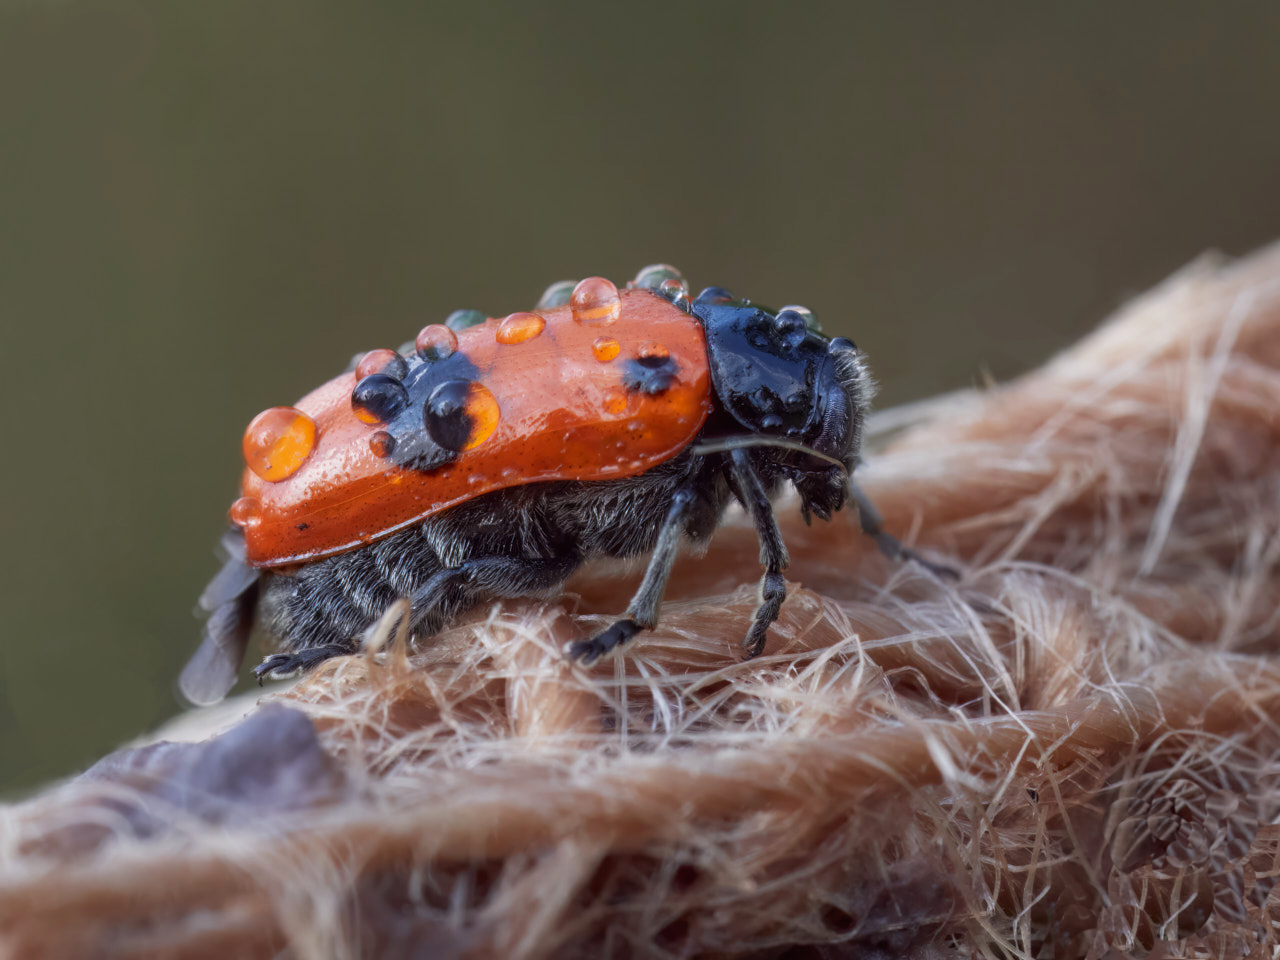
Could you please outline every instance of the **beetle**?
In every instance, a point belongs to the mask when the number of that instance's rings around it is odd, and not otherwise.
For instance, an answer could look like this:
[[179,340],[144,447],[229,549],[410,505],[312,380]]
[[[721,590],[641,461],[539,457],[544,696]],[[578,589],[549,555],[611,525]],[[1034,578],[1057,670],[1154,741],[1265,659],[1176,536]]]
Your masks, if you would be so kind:
[[180,690],[194,703],[217,702],[233,685],[255,624],[279,646],[254,670],[260,681],[302,672],[331,657],[357,651],[366,632],[392,604],[407,596],[411,635],[420,643],[478,604],[497,599],[554,593],[573,572],[594,557],[649,557],[645,575],[625,614],[597,636],[570,645],[569,656],[589,665],[654,625],[680,542],[708,540],[731,501],[743,504],[758,534],[764,571],[759,604],[742,646],[748,657],[759,655],[784,600],[787,553],[770,501],[788,482],[797,490],[803,517],[828,519],[853,497],[864,529],[890,557],[920,559],[891,536],[852,479],[873,387],[863,355],[848,338],[826,338],[812,312],[795,306],[774,311],[711,286],[692,299],[679,271],[661,264],[644,268],[623,290],[599,276],[550,286],[534,309],[492,319],[476,311],[457,311],[397,350],[373,350],[292,407],[271,408],[252,420],[242,440],[246,466],[222,544],[226,562],[199,599],[207,617],[200,645],[181,675]]

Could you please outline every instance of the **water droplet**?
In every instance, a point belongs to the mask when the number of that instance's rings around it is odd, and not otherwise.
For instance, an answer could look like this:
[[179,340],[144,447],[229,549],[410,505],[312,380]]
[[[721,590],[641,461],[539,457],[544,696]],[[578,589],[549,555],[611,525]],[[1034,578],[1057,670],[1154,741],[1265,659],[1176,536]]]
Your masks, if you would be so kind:
[[360,421],[367,424],[385,423],[391,420],[402,411],[408,402],[408,395],[404,386],[397,380],[384,374],[372,374],[359,381],[353,391],[351,397],[351,404],[353,412]]
[[687,309],[689,305],[689,293],[687,285],[682,278],[671,278],[662,282],[657,289],[658,294],[683,309]]
[[423,327],[415,340],[415,350],[422,359],[429,361],[434,361],[447,359],[457,350],[458,342],[454,329],[447,325],[434,324]]
[[608,324],[616,320],[620,313],[620,299],[616,286],[610,281],[601,277],[589,277],[577,284],[572,293],[570,301],[574,320],[581,324]]
[[619,342],[611,337],[600,337],[593,340],[592,349],[594,357],[601,362],[610,362],[619,355],[621,348]]
[[277,482],[286,479],[296,473],[315,448],[317,432],[316,424],[308,415],[292,407],[275,407],[262,412],[250,423],[244,435],[242,447],[247,466],[260,478],[269,482]]
[[780,312],[791,311],[800,315],[803,319],[807,330],[816,333],[821,334],[822,330],[820,322],[812,310],[800,305],[789,305],[782,308]]
[[517,312],[511,314],[502,320],[495,335],[499,343],[510,345],[522,343],[535,338],[540,335],[545,327],[545,319],[535,312]]
[[808,328],[803,315],[795,309],[785,308],[776,313],[775,324],[782,341],[788,348],[795,348],[804,341],[808,333]]
[[487,322],[488,318],[483,311],[468,309],[461,309],[452,312],[446,319],[445,324],[450,330],[461,331]]
[[369,442],[371,451],[377,456],[381,458],[385,458],[391,456],[394,452],[396,444],[395,438],[389,433],[385,431],[377,431],[371,435]]
[[360,379],[375,374],[384,374],[398,380],[403,378],[407,372],[407,363],[397,352],[387,349],[377,349],[365,353],[357,365],[355,371],[356,377]]
[[537,310],[551,309],[568,304],[577,282],[572,280],[566,280],[554,283],[547,287],[541,296],[536,306]]
[[237,526],[244,528],[257,522],[260,518],[260,511],[261,505],[258,499],[251,497],[241,497],[232,504],[228,513],[230,521]]
[[500,419],[500,408],[494,395],[482,383],[458,379],[446,381],[435,388],[424,406],[424,424],[432,440],[444,449],[459,452],[477,447],[491,436],[496,429]]
[[669,350],[665,344],[655,341],[649,341],[642,344],[637,352],[637,357],[640,363],[647,367],[658,367],[664,365],[670,358]]
[[641,269],[631,283],[632,287],[652,290],[656,292],[664,282],[671,280],[678,280],[683,286],[684,282],[683,276],[679,270],[667,264],[652,264]]
[[644,432],[646,426],[642,420],[633,420],[627,423],[626,427],[629,432],[637,435]]
[[617,416],[626,412],[629,406],[629,395],[622,387],[614,387],[607,392],[604,399],[604,407],[607,413]]

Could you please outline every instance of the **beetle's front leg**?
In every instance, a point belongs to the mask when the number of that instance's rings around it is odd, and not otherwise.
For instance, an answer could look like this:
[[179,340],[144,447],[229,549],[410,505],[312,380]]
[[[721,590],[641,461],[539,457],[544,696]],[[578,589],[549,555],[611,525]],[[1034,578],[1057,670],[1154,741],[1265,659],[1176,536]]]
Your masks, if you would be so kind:
[[786,594],[785,581],[781,572],[789,563],[788,553],[765,490],[747,452],[741,448],[731,452],[733,478],[739,494],[752,518],[760,543],[760,560],[765,569],[761,584],[761,601],[755,612],[753,623],[742,645],[749,659],[761,654],[766,643],[768,627],[776,621]]
[[687,514],[694,500],[693,491],[681,488],[674,496],[670,508],[661,528],[643,580],[627,609],[625,618],[618,620],[605,631],[588,640],[576,642],[570,646],[569,656],[589,665],[628,641],[642,630],[651,629],[657,624],[660,606],[677,553]]

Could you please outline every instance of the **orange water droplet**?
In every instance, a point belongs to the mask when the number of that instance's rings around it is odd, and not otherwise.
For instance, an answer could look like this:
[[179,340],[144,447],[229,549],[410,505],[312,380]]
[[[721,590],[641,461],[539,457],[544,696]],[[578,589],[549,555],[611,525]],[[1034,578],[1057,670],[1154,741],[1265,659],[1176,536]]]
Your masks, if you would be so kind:
[[275,407],[263,411],[250,423],[244,435],[242,447],[247,466],[260,478],[269,482],[277,482],[286,479],[296,473],[315,448],[317,431],[315,422],[305,413],[292,407]]
[[611,337],[600,337],[595,339],[592,345],[593,354],[598,361],[603,362],[607,362],[611,361],[618,356],[621,348],[619,342],[615,339]]
[[388,349],[376,349],[365,353],[357,365],[355,372],[357,379],[362,379],[373,374],[383,373],[398,379],[402,378],[408,370],[403,358],[395,351]]
[[498,342],[506,345],[517,344],[536,338],[543,330],[545,326],[545,319],[536,313],[528,312],[517,312],[511,314],[502,320],[495,335]]
[[389,433],[385,431],[377,431],[371,435],[369,442],[371,451],[377,456],[381,458],[389,457],[394,451],[396,443],[395,438]]
[[665,344],[655,341],[648,341],[641,345],[637,353],[638,358],[647,365],[656,365],[665,362],[670,356],[669,350]]
[[616,416],[626,412],[629,405],[629,398],[627,393],[622,387],[614,387],[607,392],[604,399],[604,407],[607,413]]
[[497,428],[501,415],[498,403],[492,392],[479,382],[458,379],[446,381],[438,385],[427,400],[424,410],[424,425],[430,438],[442,448],[459,452],[472,449],[487,440]]
[[470,450],[480,445],[494,433],[500,420],[500,409],[496,398],[491,391],[479,382],[472,382],[467,398],[465,408],[467,416],[471,419],[472,425],[468,441],[462,450]]
[[445,360],[457,350],[458,342],[455,332],[447,326],[440,324],[433,324],[424,327],[419,333],[415,341],[415,349],[419,356],[426,360]]
[[228,514],[230,521],[237,526],[243,528],[258,521],[260,514],[260,503],[257,498],[249,497],[241,497],[234,502],[230,508]]
[[584,324],[608,324],[616,320],[620,313],[620,299],[616,286],[606,278],[598,277],[590,277],[580,281],[574,289],[570,299],[572,314],[575,321]]

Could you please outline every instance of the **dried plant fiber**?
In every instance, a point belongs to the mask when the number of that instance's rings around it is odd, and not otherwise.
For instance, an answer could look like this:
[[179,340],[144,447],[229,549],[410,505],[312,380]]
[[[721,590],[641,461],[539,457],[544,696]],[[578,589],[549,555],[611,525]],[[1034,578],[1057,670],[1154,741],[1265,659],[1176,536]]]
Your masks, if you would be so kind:
[[1280,943],[1280,660],[1280,245],[1235,263],[1206,259],[1187,268],[1046,366],[1012,383],[884,412],[876,422],[888,439],[860,475],[893,532],[964,573],[957,583],[881,558],[848,513],[806,528],[792,502],[778,506],[792,556],[789,597],[763,657],[743,663],[736,652],[755,603],[759,571],[754,533],[733,516],[704,556],[681,559],[659,630],[592,670],[567,663],[561,647],[598,629],[626,604],[636,571],[593,568],[559,601],[487,608],[418,652],[385,630],[381,649],[330,662],[292,688],[186,720],[188,741],[163,742],[114,755],[83,776],[0,812],[0,946],[14,957],[410,957],[477,958],[1273,956]]

